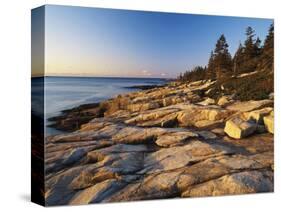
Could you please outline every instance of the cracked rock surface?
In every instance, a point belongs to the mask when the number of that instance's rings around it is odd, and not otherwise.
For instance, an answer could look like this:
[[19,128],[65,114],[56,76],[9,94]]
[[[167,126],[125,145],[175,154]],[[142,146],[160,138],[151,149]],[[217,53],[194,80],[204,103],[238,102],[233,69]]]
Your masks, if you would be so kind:
[[[162,87],[120,95],[114,99],[108,100],[78,113],[71,111],[65,116],[57,119],[57,127],[63,130],[65,122],[68,131],[80,115],[88,113],[87,122],[80,125],[79,129],[69,132],[46,138],[45,158],[46,168],[46,191],[45,196],[47,205],[81,204],[168,198],[210,196],[267,192],[273,192],[274,182],[273,178],[274,172],[273,150],[274,146],[273,129],[273,101],[268,99],[257,101],[241,102],[228,97],[217,101],[197,94],[209,89],[213,82],[198,82],[182,85],[169,85]],[[98,111],[99,115],[90,113],[88,111]],[[227,121],[232,123],[225,129]]]

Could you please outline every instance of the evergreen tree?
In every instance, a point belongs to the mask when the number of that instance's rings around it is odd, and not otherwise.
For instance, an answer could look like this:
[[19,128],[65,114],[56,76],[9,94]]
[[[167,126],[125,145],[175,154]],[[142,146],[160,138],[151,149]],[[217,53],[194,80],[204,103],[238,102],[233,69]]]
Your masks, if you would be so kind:
[[178,80],[182,81],[183,79],[183,74],[181,72],[179,76],[178,75]]
[[273,71],[274,65],[274,25],[272,24],[271,23],[268,34],[265,40],[264,45],[261,51],[262,51],[261,58],[260,67],[262,70]]
[[212,50],[211,52],[208,64],[206,75],[206,79],[214,79],[216,78],[216,74],[214,64],[214,54]]
[[218,80],[230,77],[232,74],[232,61],[231,56],[228,50],[228,45],[226,41],[225,36],[222,34],[218,40],[216,44],[216,47],[214,53],[214,66],[216,74],[216,77]]
[[243,61],[243,65],[240,68],[240,73],[246,73],[251,72],[256,70],[258,64],[258,60],[260,55],[260,44],[261,42],[259,38],[255,40],[255,32],[251,27],[247,27],[246,32],[246,39],[244,43]]
[[240,71],[242,66],[243,66],[244,60],[243,61],[244,57],[244,48],[241,43],[240,43],[238,48],[233,58],[233,73],[235,76],[241,73]]
[[254,45],[255,53],[258,57],[261,55],[261,49],[262,51],[261,45],[261,41],[258,36]]
[[245,46],[246,48],[248,47],[252,47],[253,49],[254,44],[254,40],[255,32],[249,25],[246,29],[246,33],[245,33],[247,37],[247,39],[245,41]]

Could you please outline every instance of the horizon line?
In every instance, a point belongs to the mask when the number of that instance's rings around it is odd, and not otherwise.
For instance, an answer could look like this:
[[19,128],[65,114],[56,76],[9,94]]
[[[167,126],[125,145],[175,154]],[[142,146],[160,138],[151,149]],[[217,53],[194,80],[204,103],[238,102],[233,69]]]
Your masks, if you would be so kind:
[[176,77],[154,77],[138,76],[101,76],[85,75],[33,75],[35,76],[31,76],[31,78],[50,77],[72,77],[89,78],[131,78],[148,79],[176,79]]

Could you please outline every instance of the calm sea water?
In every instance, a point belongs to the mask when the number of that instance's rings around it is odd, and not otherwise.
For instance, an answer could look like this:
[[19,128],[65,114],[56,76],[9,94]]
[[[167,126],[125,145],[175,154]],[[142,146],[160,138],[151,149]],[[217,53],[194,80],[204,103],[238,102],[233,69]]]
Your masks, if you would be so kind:
[[[62,110],[72,108],[79,105],[89,103],[99,102],[106,99],[111,98],[119,94],[135,91],[138,89],[130,89],[125,87],[128,87],[138,85],[158,85],[162,84],[167,81],[163,79],[133,78],[112,78],[90,77],[44,77],[45,85],[44,89],[45,93],[45,117],[47,126],[49,124],[47,120],[50,117],[54,116],[59,115]],[[32,105],[35,113],[37,108],[41,107],[39,102],[43,100],[39,98],[42,94],[42,88],[40,88],[41,83],[43,78],[33,78],[32,81],[32,89],[33,101]],[[59,132],[54,130],[47,127],[47,134],[54,134]]]

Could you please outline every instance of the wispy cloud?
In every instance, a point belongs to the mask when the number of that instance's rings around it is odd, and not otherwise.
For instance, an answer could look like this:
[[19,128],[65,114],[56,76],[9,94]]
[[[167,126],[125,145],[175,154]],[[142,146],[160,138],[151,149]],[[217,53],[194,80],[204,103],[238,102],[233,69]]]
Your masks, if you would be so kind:
[[143,70],[141,71],[142,75],[147,76],[152,76],[152,73],[150,71],[146,70]]

